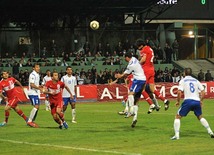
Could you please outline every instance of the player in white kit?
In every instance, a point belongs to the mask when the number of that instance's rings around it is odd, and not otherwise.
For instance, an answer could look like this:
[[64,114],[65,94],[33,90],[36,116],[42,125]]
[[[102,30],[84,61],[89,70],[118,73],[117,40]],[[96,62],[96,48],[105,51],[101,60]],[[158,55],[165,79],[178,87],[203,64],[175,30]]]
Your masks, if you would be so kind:
[[179,106],[182,93],[183,91],[184,95],[184,100],[175,117],[174,123],[174,127],[175,135],[170,139],[175,140],[176,140],[180,138],[180,119],[188,114],[190,111],[194,111],[195,116],[196,116],[201,123],[207,130],[207,131],[211,138],[214,138],[214,136],[213,132],[210,127],[206,119],[202,117],[202,111],[201,107],[205,92],[204,89],[203,85],[196,79],[191,76],[192,72],[191,68],[186,68],[184,72],[185,76],[179,83],[176,106]]
[[72,123],[77,123],[76,120],[76,110],[75,106],[76,102],[76,94],[75,96],[77,82],[76,77],[72,75],[73,71],[72,73],[72,68],[69,66],[66,67],[66,73],[68,73],[61,78],[62,83],[63,81],[67,87],[69,87],[70,90],[73,95],[73,99],[71,98],[70,97],[70,93],[65,89],[63,89],[62,98],[63,96],[63,112],[65,112],[67,108],[68,104],[69,103],[70,103],[72,111]]
[[[45,86],[46,82],[52,80],[51,75],[51,74],[50,70],[46,70],[46,74],[43,79],[42,82],[42,86]],[[45,106],[46,111],[50,111],[50,104],[48,99],[48,95],[46,93]]]
[[33,71],[30,73],[29,78],[29,87],[28,96],[30,100],[33,107],[33,108],[30,113],[30,117],[29,115],[27,124],[32,127],[37,127],[39,126],[35,123],[34,122],[36,118],[39,108],[40,104],[40,102],[39,95],[41,90],[42,92],[42,87],[38,84],[40,84],[40,78],[39,71],[40,73],[40,68],[39,64],[37,64],[35,63],[33,67]]
[[137,103],[139,100],[143,90],[145,90],[146,82],[146,77],[144,73],[144,71],[141,66],[139,62],[136,58],[132,56],[132,53],[128,52],[125,55],[125,59],[128,63],[128,65],[125,71],[121,74],[115,74],[115,78],[124,78],[128,76],[129,74],[133,74],[133,81],[129,91],[128,98],[130,113],[134,116],[133,119],[131,126],[132,127],[134,128],[136,125],[137,121],[138,107]]

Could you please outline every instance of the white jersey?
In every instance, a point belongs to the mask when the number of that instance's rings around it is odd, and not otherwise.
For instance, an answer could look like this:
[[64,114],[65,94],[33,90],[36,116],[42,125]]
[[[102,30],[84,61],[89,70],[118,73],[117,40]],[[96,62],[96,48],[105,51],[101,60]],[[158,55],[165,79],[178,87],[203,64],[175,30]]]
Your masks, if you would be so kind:
[[146,78],[146,77],[144,73],[144,70],[143,70],[141,65],[138,60],[134,57],[132,57],[130,61],[129,62],[129,63],[125,71],[123,72],[126,74],[133,74],[133,78],[137,80],[144,80],[145,82]]
[[51,76],[47,76],[47,75],[43,78],[42,85],[45,85],[46,82],[52,80]]
[[199,93],[203,90],[204,90],[204,88],[202,84],[196,79],[190,76],[185,76],[185,78],[181,79],[181,82],[180,80],[178,90],[180,90],[184,92],[184,100],[189,99],[200,101]]
[[[65,83],[65,84],[70,90],[73,95],[75,95],[75,87],[77,84],[76,77],[72,76],[69,77],[68,75],[64,75],[61,79],[61,81]],[[70,97],[70,95],[68,91],[64,88],[63,90],[62,97]]]
[[33,83],[37,86],[39,86],[40,79],[40,75],[35,71],[31,72],[31,74],[29,76],[29,88],[28,95],[39,95],[39,91],[40,92],[38,89],[32,88],[31,89],[30,83]]

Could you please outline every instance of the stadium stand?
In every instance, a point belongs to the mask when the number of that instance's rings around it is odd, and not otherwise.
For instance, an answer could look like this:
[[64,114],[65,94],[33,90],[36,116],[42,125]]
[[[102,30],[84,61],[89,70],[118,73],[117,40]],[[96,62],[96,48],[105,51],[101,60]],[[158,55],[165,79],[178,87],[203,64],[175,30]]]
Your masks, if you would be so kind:
[[214,59],[198,59],[196,60],[185,60],[173,61],[172,65],[173,63],[173,65],[181,70],[184,70],[184,68],[188,67],[192,68],[193,74],[193,76],[197,77],[197,75],[201,69],[204,71],[210,70],[211,74],[214,74]]

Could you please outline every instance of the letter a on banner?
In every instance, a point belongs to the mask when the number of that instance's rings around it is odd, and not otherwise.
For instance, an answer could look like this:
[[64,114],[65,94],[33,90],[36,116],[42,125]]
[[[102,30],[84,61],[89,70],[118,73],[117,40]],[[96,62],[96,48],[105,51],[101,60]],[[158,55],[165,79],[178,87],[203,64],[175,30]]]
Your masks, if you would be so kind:
[[109,97],[107,98],[112,99],[112,97],[108,89],[106,88],[105,87],[101,96],[101,100],[102,99],[105,97]]

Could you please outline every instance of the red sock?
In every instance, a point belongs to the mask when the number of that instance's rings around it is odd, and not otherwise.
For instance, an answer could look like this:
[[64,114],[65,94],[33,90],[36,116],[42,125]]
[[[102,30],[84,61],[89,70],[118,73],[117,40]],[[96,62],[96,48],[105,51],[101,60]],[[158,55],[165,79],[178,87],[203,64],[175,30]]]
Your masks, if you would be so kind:
[[126,96],[124,100],[126,102],[128,100],[128,96]]
[[22,110],[17,110],[19,111],[16,111],[19,116],[21,116],[26,122],[27,118],[25,114],[24,114]]
[[60,112],[62,113],[59,113],[58,115],[62,121],[63,123],[64,121],[64,113]]
[[5,111],[5,121],[7,124],[9,117],[10,114],[9,111]]
[[163,101],[165,101],[165,98],[156,90],[155,89],[154,94]]
[[153,104],[152,100],[151,99],[146,91],[143,91],[142,94],[147,102],[149,103],[149,105]]
[[55,122],[59,124],[60,126],[62,122],[61,121],[58,117],[53,119],[55,120]]

